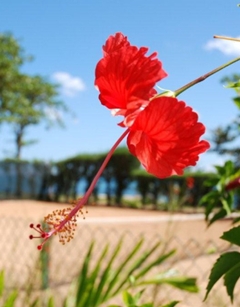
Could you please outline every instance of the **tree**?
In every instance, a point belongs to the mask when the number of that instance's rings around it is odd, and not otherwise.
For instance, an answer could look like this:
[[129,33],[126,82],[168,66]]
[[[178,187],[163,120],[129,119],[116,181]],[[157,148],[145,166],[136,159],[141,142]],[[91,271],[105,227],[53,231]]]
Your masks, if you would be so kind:
[[15,38],[10,34],[0,34],[0,111],[2,112],[8,110],[8,102],[11,101],[11,97],[14,90],[15,85],[16,77],[19,74],[20,68],[25,62],[29,61],[33,58],[26,56],[24,51]]
[[67,110],[66,105],[61,101],[57,99],[57,85],[51,83],[47,80],[39,75],[31,76],[21,72],[21,67],[26,61],[30,61],[32,58],[25,55],[24,49],[20,46],[18,41],[11,34],[0,34],[0,119],[0,123],[6,123],[12,126],[15,138],[14,139],[16,147],[15,158],[20,159],[22,147],[26,145],[32,144],[36,141],[34,140],[25,141],[24,138],[25,133],[28,127],[32,125],[36,125],[43,121],[47,122],[48,128],[53,123],[58,123],[62,124],[61,118],[59,115],[59,110]]
[[50,83],[40,76],[31,76],[20,74],[16,78],[15,86],[10,99],[7,103],[7,108],[0,116],[0,122],[6,122],[12,126],[15,139],[15,143],[16,149],[15,158],[20,159],[22,147],[36,142],[36,140],[25,140],[24,137],[26,130],[32,125],[36,125],[43,121],[47,123],[47,127],[49,127],[56,122],[62,125],[62,121],[58,111],[60,109],[66,109],[64,104],[56,99],[57,93],[57,86]]
[[[14,155],[17,160],[21,159],[21,153],[23,146],[29,145],[35,143],[37,140],[25,140],[26,131],[30,126],[39,124],[41,122],[46,122],[48,128],[54,123],[63,124],[58,112],[61,110],[67,110],[66,105],[61,101],[57,99],[57,85],[51,83],[43,77],[38,75],[32,76],[22,73],[21,68],[23,64],[32,59],[32,58],[26,55],[24,50],[16,39],[10,34],[0,34],[0,123],[6,123],[11,126],[13,131],[16,150]],[[21,192],[21,173],[19,169],[17,169],[17,195],[20,196]],[[18,162],[16,165],[20,165]]]

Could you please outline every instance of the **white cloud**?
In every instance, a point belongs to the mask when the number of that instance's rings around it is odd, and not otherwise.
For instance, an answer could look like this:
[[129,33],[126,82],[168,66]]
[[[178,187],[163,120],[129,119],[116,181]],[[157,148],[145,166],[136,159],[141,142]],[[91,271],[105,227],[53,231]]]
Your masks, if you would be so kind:
[[[231,40],[216,39],[212,39],[214,40],[210,40],[206,43],[205,48],[207,50],[214,50],[214,49],[218,50],[224,54],[227,55],[236,56],[240,56],[240,42],[230,41]],[[240,37],[236,37],[239,38],[240,38]]]
[[80,92],[83,91],[87,88],[86,87],[82,79],[78,77],[71,76],[69,73],[63,72],[55,72],[52,77],[55,81],[61,85],[62,93],[67,96],[69,97],[73,97],[77,95],[79,91]]

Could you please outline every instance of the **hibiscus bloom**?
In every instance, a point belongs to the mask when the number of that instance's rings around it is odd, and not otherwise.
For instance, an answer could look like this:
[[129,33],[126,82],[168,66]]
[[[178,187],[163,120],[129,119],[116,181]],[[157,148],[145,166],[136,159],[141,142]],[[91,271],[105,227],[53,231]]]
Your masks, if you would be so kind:
[[113,115],[121,115],[125,117],[122,126],[129,126],[131,131],[128,137],[127,144],[131,153],[137,157],[148,172],[160,178],[164,178],[175,174],[182,175],[184,168],[196,165],[199,154],[205,151],[209,148],[209,144],[205,141],[200,141],[200,137],[205,131],[203,124],[197,122],[198,116],[191,108],[186,106],[184,102],[178,102],[176,98],[168,97],[161,97],[155,98],[156,92],[154,88],[155,84],[167,75],[162,68],[162,63],[156,58],[157,52],[147,57],[146,55],[148,48],[144,47],[138,48],[130,44],[127,38],[122,33],[118,33],[114,36],[110,36],[103,47],[103,58],[97,63],[95,74],[95,84],[100,91],[99,98],[102,104],[112,110]]
[[168,74],[162,68],[162,64],[156,57],[156,53],[146,56],[148,48],[132,46],[124,35],[118,32],[115,36],[110,36],[103,48],[103,58],[97,63],[95,84],[100,92],[99,98],[102,104],[113,111],[113,115],[124,115],[124,120],[120,125],[127,128],[112,147],[83,198],[76,201],[73,208],[57,210],[44,218],[50,229],[47,233],[39,224],[29,226],[37,232],[37,236],[31,235],[29,239],[40,238],[44,241],[37,247],[41,249],[44,243],[54,234],[58,234],[60,242],[64,244],[72,239],[77,225],[76,217],[86,203],[114,151],[123,139],[127,136],[127,145],[131,153],[136,156],[148,172],[160,178],[165,178],[174,174],[181,175],[186,167],[196,165],[200,154],[209,148],[208,142],[200,139],[205,130],[204,124],[198,122],[198,115],[182,101],[178,101],[177,98],[157,95],[154,85]]
[[209,143],[200,139],[201,135],[205,132],[205,128],[203,124],[198,122],[198,115],[182,101],[178,101],[177,98],[161,96],[152,100],[144,110],[140,112],[133,124],[130,128],[130,132],[127,139],[127,144],[131,153],[136,156],[148,172],[160,178],[165,178],[172,175],[182,175],[185,168],[189,166],[194,166],[198,160],[199,154],[205,152],[209,147]]
[[103,105],[112,110],[112,115],[123,115],[125,118],[123,125],[130,126],[141,109],[147,106],[150,100],[156,93],[154,88],[155,84],[166,76],[167,76],[166,72],[162,69],[162,63],[156,58],[157,54],[156,52],[147,57],[146,54],[149,48],[143,47],[139,48],[131,45],[123,34],[118,33],[114,36],[110,36],[103,47],[103,57],[97,64],[95,72],[95,84],[100,92],[99,99]]

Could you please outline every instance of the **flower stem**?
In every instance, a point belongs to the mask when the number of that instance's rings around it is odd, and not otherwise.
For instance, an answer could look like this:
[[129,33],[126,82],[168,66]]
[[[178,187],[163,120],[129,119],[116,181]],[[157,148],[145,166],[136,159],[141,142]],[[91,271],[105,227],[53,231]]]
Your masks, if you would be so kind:
[[83,207],[86,203],[99,179],[113,154],[115,150],[121,142],[127,135],[129,133],[129,129],[128,129],[124,131],[124,132],[115,143],[108,153],[100,168],[94,178],[90,186],[84,196],[77,202],[75,207],[71,210],[67,217],[55,228],[53,229],[49,232],[49,236],[57,232],[63,228],[65,224],[71,220],[71,219],[79,210],[83,208]]
[[240,39],[238,38],[227,37],[225,36],[214,35],[213,37],[219,39],[228,40],[233,41],[240,42]]
[[228,62],[207,73],[202,76],[201,76],[187,84],[175,91],[174,92],[176,97],[186,90],[198,83],[202,82],[203,81],[212,75],[227,67],[240,60],[240,57],[236,58],[235,59]]

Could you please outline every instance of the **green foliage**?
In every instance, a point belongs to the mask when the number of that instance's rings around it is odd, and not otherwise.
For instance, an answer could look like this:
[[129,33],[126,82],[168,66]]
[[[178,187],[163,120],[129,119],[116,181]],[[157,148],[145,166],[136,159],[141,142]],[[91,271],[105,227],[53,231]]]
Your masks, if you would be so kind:
[[240,111],[240,86],[239,88],[240,80],[240,74],[234,74],[229,77],[225,77],[222,81],[225,87],[230,88],[234,90],[236,95],[233,99],[234,104],[238,107],[238,112],[236,118],[226,125],[222,127],[218,127],[213,131],[212,136],[212,145],[211,149],[216,152],[220,154],[227,154],[231,156],[233,161],[236,166],[240,167],[240,148],[238,145],[237,140],[239,140],[240,116],[239,109]]
[[17,291],[13,291],[9,293],[4,293],[6,292],[5,287],[4,277],[4,273],[2,270],[0,273],[0,303],[2,307],[14,307],[15,305],[16,300],[18,295],[18,292]]
[[[240,253],[235,251],[231,252],[225,253],[218,258],[214,265],[212,269],[209,277],[209,281],[207,286],[207,290],[205,298],[206,299],[211,290],[218,280],[223,277],[225,286],[228,294],[232,302],[234,298],[234,289],[237,282],[240,276]],[[223,234],[221,238],[227,241],[232,244],[240,246],[240,226],[233,228]]]
[[[123,240],[121,239],[117,244],[115,248],[112,252],[109,252],[109,246],[105,245],[97,261],[93,261],[94,242],[91,243],[80,270],[77,285],[75,307],[80,307],[87,306],[96,307],[114,297],[118,294],[131,288],[136,288],[148,285],[154,285],[167,284],[182,290],[193,292],[197,292],[196,280],[193,278],[170,276],[168,272],[165,272],[149,278],[146,277],[153,267],[157,267],[173,255],[175,251],[173,250],[167,253],[159,252],[160,241],[154,245],[154,246],[143,251],[141,250],[144,240],[142,239],[134,245],[125,258],[120,261],[118,257],[123,248]],[[125,291],[125,296],[128,297],[128,296]]]
[[[240,115],[239,113],[235,120],[230,124],[225,127],[218,127],[214,132],[213,141],[215,145],[212,149],[221,154],[228,154],[233,156],[233,162],[227,161],[224,166],[216,166],[217,173],[217,177],[207,182],[208,187],[212,187],[212,191],[203,196],[201,200],[201,204],[206,206],[206,219],[209,225],[230,213],[234,210],[233,205],[233,193],[237,193],[232,191],[234,184],[228,186],[229,182],[233,183],[240,175],[239,165],[240,147],[230,146],[229,145],[232,141],[236,141],[239,137],[240,119]],[[235,251],[222,254],[215,263],[210,274],[205,299],[206,299],[213,287],[219,279],[223,278],[227,293],[233,303],[234,295],[234,288],[240,276],[240,253]],[[240,108],[240,76],[236,74],[226,78],[221,81],[226,85],[225,87],[234,89],[234,90],[237,95],[233,100],[239,111]],[[240,246],[240,227],[235,227],[224,233],[221,238],[232,244]],[[236,218],[233,222],[235,223],[239,222],[240,218]]]
[[[154,307],[154,305],[152,302],[148,303],[140,304],[139,306],[139,301],[144,291],[145,290],[142,290],[135,295],[134,296],[129,293],[128,291],[124,291],[123,294],[123,301],[126,307]],[[173,307],[177,305],[178,303],[178,301],[173,301],[165,305],[160,307]],[[116,305],[111,305],[107,307],[120,307],[122,306]]]
[[167,284],[175,287],[182,290],[194,293],[198,292],[198,288],[196,286],[196,279],[194,278],[182,277],[174,276],[168,277],[168,274],[161,274],[156,276],[152,279],[150,279],[146,281],[142,281],[139,285],[144,285],[155,284],[159,285],[163,284]]
[[10,34],[4,34],[0,33],[0,108],[1,112],[7,108],[6,102],[9,98],[10,93],[13,91],[15,85],[14,80],[15,82],[16,77],[19,73],[19,69],[23,64],[31,59],[30,57],[26,56],[25,52],[16,39]]
[[16,149],[15,157],[20,159],[22,147],[33,144],[37,140],[26,140],[24,139],[27,129],[32,125],[36,125],[42,122],[46,122],[49,128],[53,122],[62,124],[62,120],[59,116],[59,110],[67,110],[66,106],[63,102],[56,99],[58,94],[57,89],[57,85],[51,83],[44,78],[38,75],[32,76],[22,73],[20,69],[22,64],[23,64],[31,58],[26,56],[24,51],[17,40],[12,35],[6,34],[0,34],[0,118],[0,123],[6,123],[12,127]]
[[221,83],[223,83],[225,88],[231,88],[235,90],[237,93],[240,87],[240,75],[238,74],[233,74],[233,75],[222,78]]
[[231,161],[227,161],[223,166],[215,166],[217,172],[216,177],[211,178],[204,183],[208,186],[213,188],[212,190],[201,198],[200,203],[201,205],[205,206],[205,216],[209,226],[214,222],[226,216],[232,212],[233,208],[233,191],[226,191],[226,186],[230,181],[234,179],[240,175],[240,170],[236,171],[234,165]]
[[224,87],[228,88],[231,88],[239,90],[240,88],[240,80],[239,80],[235,82],[230,82]]
[[240,97],[235,97],[233,100],[235,104],[238,108],[239,110],[240,108]]
[[54,298],[52,297],[51,296],[48,300],[47,307],[54,307],[55,306],[54,302]]
[[161,307],[172,307],[176,306],[179,302],[180,301],[173,301],[169,303]]

